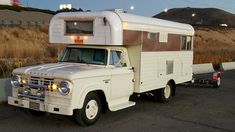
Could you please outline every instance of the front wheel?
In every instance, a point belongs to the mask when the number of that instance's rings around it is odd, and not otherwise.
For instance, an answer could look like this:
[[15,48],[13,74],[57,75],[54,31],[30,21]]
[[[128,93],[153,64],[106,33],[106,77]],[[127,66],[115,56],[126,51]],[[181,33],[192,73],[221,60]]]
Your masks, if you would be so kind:
[[172,95],[172,88],[173,90],[172,85],[171,83],[168,83],[164,88],[156,90],[156,94],[153,96],[156,96],[157,100],[163,103],[168,102],[170,98]]
[[96,122],[100,116],[102,110],[102,106],[100,97],[95,93],[89,93],[86,98],[83,105],[83,108],[78,110],[75,110],[74,115],[76,120],[80,125],[84,126],[88,126],[93,124],[96,123]]

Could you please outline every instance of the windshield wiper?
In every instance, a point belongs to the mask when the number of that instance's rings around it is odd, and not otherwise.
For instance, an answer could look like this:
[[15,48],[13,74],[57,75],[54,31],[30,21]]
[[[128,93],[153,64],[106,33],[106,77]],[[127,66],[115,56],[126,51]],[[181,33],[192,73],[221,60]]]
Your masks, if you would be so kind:
[[77,62],[80,63],[87,64],[89,67],[89,63],[84,60],[81,60]]

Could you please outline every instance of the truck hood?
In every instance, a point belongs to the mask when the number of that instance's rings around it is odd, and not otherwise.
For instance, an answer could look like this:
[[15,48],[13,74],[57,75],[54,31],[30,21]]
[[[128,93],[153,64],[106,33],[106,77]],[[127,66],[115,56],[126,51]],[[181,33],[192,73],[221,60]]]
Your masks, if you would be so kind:
[[104,66],[93,65],[77,63],[50,63],[52,64],[47,64],[35,66],[26,67],[18,68],[13,71],[14,74],[22,74],[26,75],[43,77],[54,78],[66,79],[73,80],[73,79],[89,77],[100,76],[110,75],[110,70]]

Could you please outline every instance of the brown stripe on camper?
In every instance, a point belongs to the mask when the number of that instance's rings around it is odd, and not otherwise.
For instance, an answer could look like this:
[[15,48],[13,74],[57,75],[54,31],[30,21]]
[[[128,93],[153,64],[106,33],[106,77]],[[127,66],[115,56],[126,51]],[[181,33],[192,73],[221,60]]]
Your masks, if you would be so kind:
[[142,51],[180,51],[181,37],[181,35],[172,34],[168,34],[168,41],[167,43],[163,43],[159,42],[159,33],[155,34],[157,35],[156,38],[158,39],[154,40],[148,38],[148,34],[149,32],[136,31],[128,30],[124,30],[123,33],[123,44],[126,45],[138,45],[142,44]]
[[124,30],[123,33],[123,44],[126,45],[140,45],[141,44],[142,32],[143,31],[136,31],[128,30]]
[[143,38],[142,51],[180,51],[181,37],[181,35],[172,34],[168,34],[168,41],[167,43],[163,43],[159,42],[159,37],[159,33],[157,33],[157,37],[158,39],[156,40],[152,40],[148,39],[148,32],[143,32]]

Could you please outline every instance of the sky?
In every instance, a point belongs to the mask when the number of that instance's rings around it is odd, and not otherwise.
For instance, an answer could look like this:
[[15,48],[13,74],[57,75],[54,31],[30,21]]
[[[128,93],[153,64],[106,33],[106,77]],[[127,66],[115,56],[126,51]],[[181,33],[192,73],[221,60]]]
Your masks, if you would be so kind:
[[71,4],[75,8],[82,8],[82,9],[95,11],[107,9],[121,8],[128,12],[141,15],[148,16],[152,16],[161,12],[167,9],[173,8],[188,7],[206,8],[210,7],[222,9],[231,13],[235,14],[235,0],[20,0],[23,5],[38,8],[54,10],[58,10],[60,4]]

